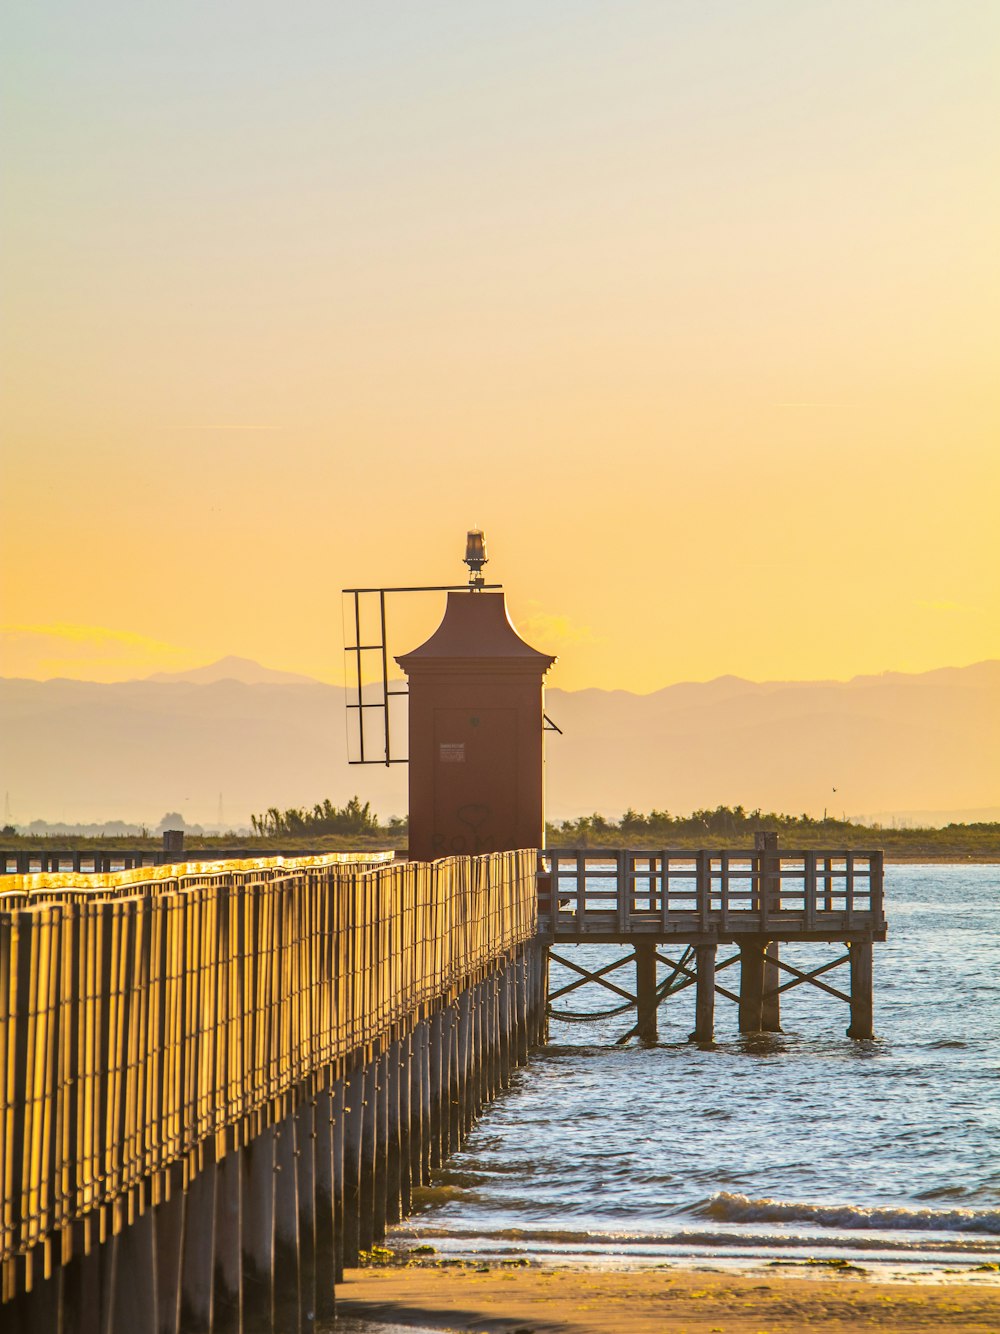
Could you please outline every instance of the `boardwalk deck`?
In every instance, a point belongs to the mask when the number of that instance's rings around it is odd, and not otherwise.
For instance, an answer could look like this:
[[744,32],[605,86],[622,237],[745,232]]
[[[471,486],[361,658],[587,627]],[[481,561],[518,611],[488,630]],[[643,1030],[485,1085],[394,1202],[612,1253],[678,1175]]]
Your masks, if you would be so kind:
[[883,895],[883,854],[878,851],[781,851],[779,855],[758,850],[710,851],[671,850],[649,851],[586,849],[572,850],[550,849],[542,854],[539,903],[539,933],[552,941],[619,942],[636,936],[685,944],[733,943],[752,935],[779,941],[819,941],[884,940],[886,935]]
[[[550,944],[550,958],[575,977],[558,981],[550,999],[549,1015],[579,1020],[583,1016],[555,1008],[552,1003],[591,982],[635,1006],[637,1022],[624,1036],[656,1041],[658,1004],[667,996],[696,987],[694,1041],[713,1041],[715,996],[719,995],[739,1005],[739,1029],[745,1033],[780,1031],[780,996],[799,985],[812,985],[851,1006],[850,1037],[873,1037],[872,944],[886,938],[882,851],[779,850],[775,834],[761,833],[750,850],[664,850],[550,849],[539,857],[539,935]],[[811,969],[796,968],[781,956],[782,946],[803,943],[843,943],[848,952]],[[601,943],[627,946],[631,953],[596,970],[582,967],[554,947]],[[634,962],[636,990],[632,994],[609,976]],[[717,981],[719,972],[739,963],[739,994]],[[850,969],[850,992],[831,985],[830,972],[843,964]],[[736,945],[739,953],[719,963],[716,956],[719,945]],[[657,964],[670,971],[666,983],[658,982]]]

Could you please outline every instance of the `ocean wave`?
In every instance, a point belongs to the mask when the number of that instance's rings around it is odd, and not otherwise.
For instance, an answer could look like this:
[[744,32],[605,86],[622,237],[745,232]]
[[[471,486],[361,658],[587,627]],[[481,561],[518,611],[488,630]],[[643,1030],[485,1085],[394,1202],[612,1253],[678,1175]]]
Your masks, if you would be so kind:
[[915,1209],[872,1206],[832,1205],[780,1201],[768,1198],[755,1199],[739,1193],[719,1192],[695,1208],[694,1213],[722,1222],[737,1223],[797,1223],[823,1227],[846,1229],[928,1231],[957,1231],[1000,1234],[1000,1209]]
[[995,1242],[974,1236],[923,1239],[864,1236],[857,1233],[823,1235],[743,1231],[720,1231],[684,1228],[675,1232],[655,1232],[517,1227],[497,1228],[417,1226],[403,1224],[393,1231],[398,1239],[423,1242],[433,1240],[449,1253],[517,1253],[599,1255],[607,1253],[653,1258],[669,1254],[695,1254],[710,1251],[757,1254],[833,1252],[844,1250],[852,1253],[890,1256],[904,1260],[908,1255],[917,1261],[928,1255],[980,1256],[997,1254]]

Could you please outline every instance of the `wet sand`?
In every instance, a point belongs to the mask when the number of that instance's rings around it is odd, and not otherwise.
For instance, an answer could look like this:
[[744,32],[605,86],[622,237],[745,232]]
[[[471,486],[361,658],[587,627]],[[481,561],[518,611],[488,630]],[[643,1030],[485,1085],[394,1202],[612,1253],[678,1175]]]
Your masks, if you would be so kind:
[[623,1270],[470,1265],[351,1270],[337,1289],[337,1319],[331,1329],[344,1334],[393,1330],[476,1331],[482,1334],[791,1334],[804,1330],[846,1331],[964,1331],[993,1334],[1000,1330],[1000,1290],[985,1274],[950,1283],[887,1282],[829,1273],[807,1277],[768,1273],[741,1274],[667,1269]]

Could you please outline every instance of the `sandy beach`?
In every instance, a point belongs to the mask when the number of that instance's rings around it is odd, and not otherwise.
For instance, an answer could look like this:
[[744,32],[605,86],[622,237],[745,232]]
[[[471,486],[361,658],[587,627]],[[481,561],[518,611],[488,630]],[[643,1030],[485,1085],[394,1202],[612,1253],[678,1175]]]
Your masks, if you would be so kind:
[[993,1334],[1000,1329],[1000,1288],[989,1274],[970,1275],[952,1283],[888,1282],[829,1272],[804,1277],[786,1272],[725,1273],[663,1268],[626,1271],[588,1268],[463,1264],[424,1266],[349,1271],[337,1291],[337,1329],[362,1331],[395,1328],[511,1334],[790,1334],[803,1330],[970,1331]]

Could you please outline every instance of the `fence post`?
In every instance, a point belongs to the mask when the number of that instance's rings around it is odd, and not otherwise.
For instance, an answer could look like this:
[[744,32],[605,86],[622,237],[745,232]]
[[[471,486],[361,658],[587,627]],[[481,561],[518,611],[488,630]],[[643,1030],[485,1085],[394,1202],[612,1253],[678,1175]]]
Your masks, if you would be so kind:
[[184,830],[164,830],[162,837],[162,861],[166,864],[182,860],[184,849]]

